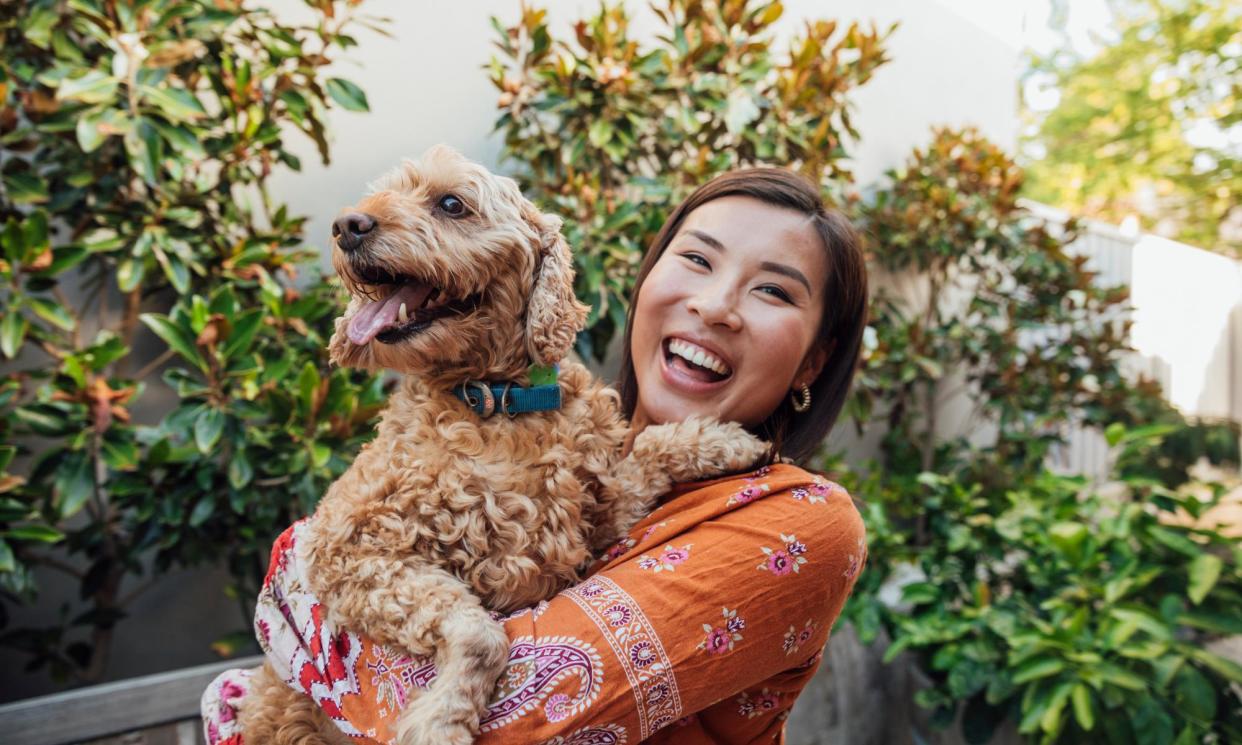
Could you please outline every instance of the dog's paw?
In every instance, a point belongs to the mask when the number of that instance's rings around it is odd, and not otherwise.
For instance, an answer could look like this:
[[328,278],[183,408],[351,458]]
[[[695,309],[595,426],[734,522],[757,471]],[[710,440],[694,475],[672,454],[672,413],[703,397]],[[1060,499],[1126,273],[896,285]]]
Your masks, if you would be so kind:
[[424,694],[409,702],[399,718],[397,744],[402,745],[472,745],[479,723],[479,717],[472,707],[451,706],[440,696]]
[[643,458],[656,457],[661,461],[669,477],[676,482],[695,481],[728,472],[745,470],[767,455],[770,445],[751,434],[741,425],[735,422],[723,422],[711,417],[692,416],[682,421],[646,427],[635,440],[634,452]]

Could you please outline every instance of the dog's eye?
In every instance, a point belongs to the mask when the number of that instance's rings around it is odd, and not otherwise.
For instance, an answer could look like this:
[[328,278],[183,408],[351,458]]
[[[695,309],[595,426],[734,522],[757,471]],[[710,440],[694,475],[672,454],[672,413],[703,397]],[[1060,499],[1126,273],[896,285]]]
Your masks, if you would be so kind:
[[438,203],[438,207],[451,217],[459,217],[464,215],[467,210],[465,203],[455,196],[451,194],[447,194],[440,198]]

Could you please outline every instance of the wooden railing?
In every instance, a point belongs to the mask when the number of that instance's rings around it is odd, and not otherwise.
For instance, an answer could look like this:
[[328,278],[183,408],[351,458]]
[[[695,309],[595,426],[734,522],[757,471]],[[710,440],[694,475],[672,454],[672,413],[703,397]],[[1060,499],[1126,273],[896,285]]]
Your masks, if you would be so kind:
[[127,745],[194,745],[203,743],[199,704],[204,689],[215,676],[229,668],[258,666],[262,657],[232,660],[115,682],[17,702],[0,706],[0,741],[7,745],[59,745],[82,742],[123,742]]

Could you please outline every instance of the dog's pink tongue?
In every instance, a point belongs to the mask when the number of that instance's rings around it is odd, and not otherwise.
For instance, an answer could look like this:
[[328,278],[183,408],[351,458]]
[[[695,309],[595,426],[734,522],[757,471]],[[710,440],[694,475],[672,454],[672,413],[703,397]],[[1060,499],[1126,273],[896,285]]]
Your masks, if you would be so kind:
[[399,306],[405,302],[408,316],[413,316],[415,312],[423,303],[433,288],[415,281],[401,286],[384,299],[371,302],[357,311],[348,325],[347,336],[354,345],[365,345],[385,329],[398,325]]

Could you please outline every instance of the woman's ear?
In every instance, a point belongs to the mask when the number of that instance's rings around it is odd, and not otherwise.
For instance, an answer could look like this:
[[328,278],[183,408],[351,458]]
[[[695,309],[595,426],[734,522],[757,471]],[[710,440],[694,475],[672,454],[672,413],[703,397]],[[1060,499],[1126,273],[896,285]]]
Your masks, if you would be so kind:
[[825,343],[817,340],[807,354],[794,379],[793,389],[800,389],[803,384],[808,384],[817,379],[828,359],[835,344],[835,339]]
[[584,327],[589,308],[577,300],[574,291],[574,273],[572,256],[568,245],[560,231],[561,218],[535,212],[531,220],[539,235],[538,260],[533,288],[528,303],[526,315],[526,345],[533,363],[543,365],[551,365],[563,360],[572,348],[578,332]]

